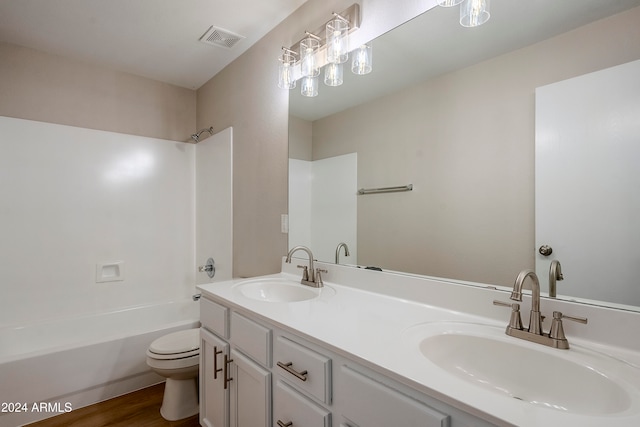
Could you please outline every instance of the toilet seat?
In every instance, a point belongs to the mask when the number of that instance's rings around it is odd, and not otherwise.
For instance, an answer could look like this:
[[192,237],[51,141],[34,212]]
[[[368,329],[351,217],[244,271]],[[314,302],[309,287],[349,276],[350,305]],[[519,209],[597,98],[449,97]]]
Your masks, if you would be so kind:
[[171,360],[193,358],[195,363],[198,363],[200,341],[199,336],[199,329],[189,329],[171,333],[159,338],[152,342],[147,351],[147,356],[152,359],[159,360]]

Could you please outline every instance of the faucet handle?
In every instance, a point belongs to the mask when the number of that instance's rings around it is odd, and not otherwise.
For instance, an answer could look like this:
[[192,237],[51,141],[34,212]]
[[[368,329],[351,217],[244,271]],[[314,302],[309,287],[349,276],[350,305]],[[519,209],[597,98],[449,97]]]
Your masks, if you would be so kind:
[[550,337],[555,339],[562,340],[566,339],[563,328],[562,321],[563,318],[580,323],[587,324],[588,319],[583,317],[577,317],[565,315],[558,311],[553,311],[553,318],[551,328],[549,335]]
[[492,304],[505,307],[510,307],[512,310],[508,328],[522,330],[523,328],[520,313],[520,304],[516,303],[509,303],[497,300],[494,300]]
[[315,283],[317,287],[321,287],[323,286],[323,282],[322,278],[321,273],[328,273],[328,270],[319,268],[316,268],[315,273]]
[[303,281],[307,281],[309,280],[309,276],[308,267],[303,265],[297,265],[297,268],[302,269],[303,269],[303,275],[302,279]]

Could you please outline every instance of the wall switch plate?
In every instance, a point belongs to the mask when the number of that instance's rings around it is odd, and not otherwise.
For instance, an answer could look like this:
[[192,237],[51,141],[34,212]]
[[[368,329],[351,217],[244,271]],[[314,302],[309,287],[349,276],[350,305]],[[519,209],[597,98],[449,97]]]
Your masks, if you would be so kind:
[[289,232],[289,219],[288,214],[281,214],[281,233],[285,233],[285,234]]
[[115,281],[124,281],[124,261],[116,261],[114,262],[97,263],[96,268],[96,283],[110,282]]

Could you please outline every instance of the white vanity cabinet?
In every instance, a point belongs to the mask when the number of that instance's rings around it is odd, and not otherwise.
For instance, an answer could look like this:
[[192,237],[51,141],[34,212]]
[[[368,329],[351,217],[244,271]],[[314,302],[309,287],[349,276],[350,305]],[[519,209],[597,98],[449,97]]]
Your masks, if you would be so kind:
[[332,399],[332,359],[320,349],[310,349],[308,343],[301,343],[298,338],[277,333],[274,345],[274,371],[276,382],[274,389],[274,427],[293,427],[297,426],[320,427],[331,427],[331,413],[329,409]]
[[380,381],[381,377],[374,379],[359,372],[346,365],[342,365],[337,387],[340,392],[340,397],[343,403],[342,409],[343,425],[352,427],[365,426],[390,426],[395,425],[433,427],[450,427],[450,416],[428,406],[422,402],[391,388]]
[[200,334],[201,338],[200,355],[200,425],[207,427],[223,427],[229,425],[229,389],[224,387],[223,369],[224,355],[229,355],[229,344],[202,327]]
[[201,324],[200,395],[200,425],[207,427],[271,427],[271,373],[269,369],[271,350],[271,330],[233,312],[227,308],[210,300],[201,298]]
[[[298,336],[294,330],[284,330],[266,320],[257,320],[250,311],[224,307],[224,300],[212,301],[203,296],[201,308],[202,334],[200,383],[201,425],[209,427],[385,427],[392,426],[415,427],[484,427],[492,424],[424,394],[396,379],[389,378],[370,366],[365,366],[337,349],[330,349],[308,337]],[[224,355],[230,359],[225,377],[224,369]],[[225,378],[228,386],[224,390]]]

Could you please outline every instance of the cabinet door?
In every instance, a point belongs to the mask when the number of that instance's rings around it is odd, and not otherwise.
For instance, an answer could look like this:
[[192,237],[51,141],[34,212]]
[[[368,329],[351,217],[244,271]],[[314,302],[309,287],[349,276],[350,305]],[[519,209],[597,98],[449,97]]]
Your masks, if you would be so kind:
[[230,379],[229,386],[231,395],[230,400],[231,408],[230,427],[271,427],[271,373],[236,350],[231,349],[231,362],[229,375]]
[[450,427],[450,417],[379,382],[343,365],[337,386],[336,395],[340,394],[343,400],[344,408],[342,415],[348,422],[348,426],[355,425],[365,427],[383,427],[392,426],[415,427]]
[[330,427],[331,423],[331,414],[324,408],[317,405],[292,388],[282,381],[276,381],[274,388],[273,404],[274,418],[274,427],[284,426],[299,427]]
[[224,390],[224,382],[223,371],[224,355],[228,354],[229,348],[229,344],[201,327],[200,366],[200,425],[207,427],[225,427],[229,425],[229,390]]

